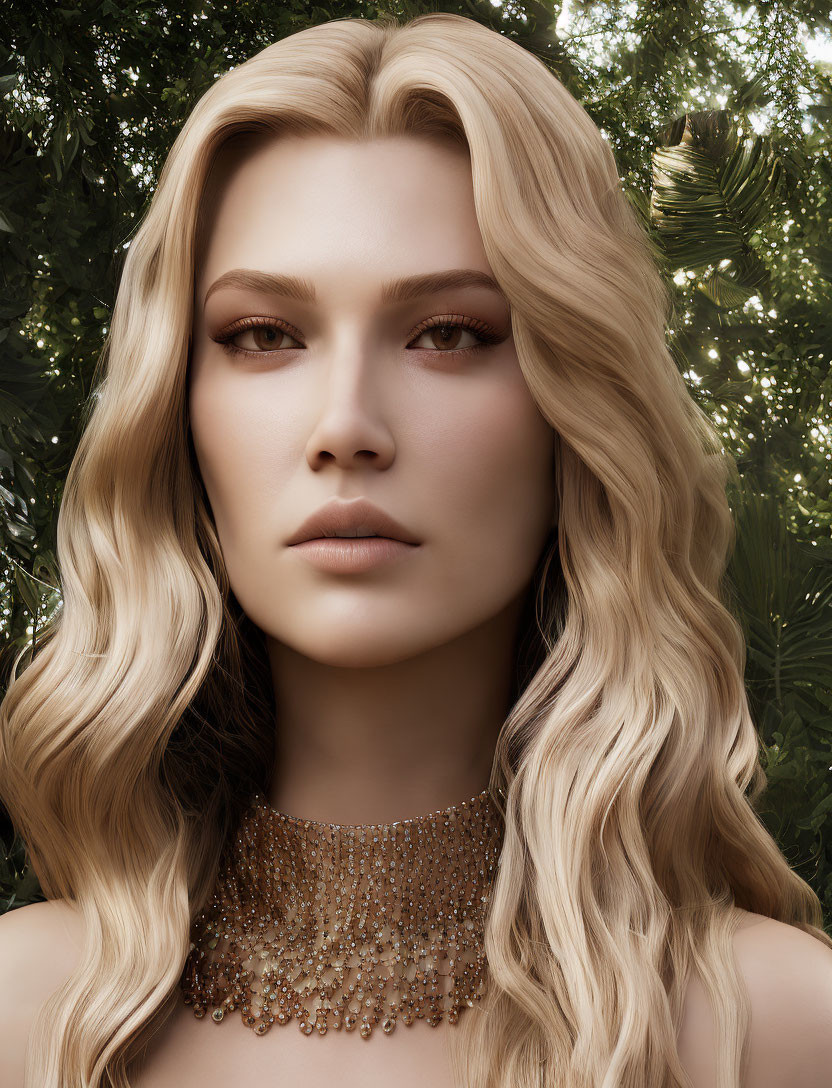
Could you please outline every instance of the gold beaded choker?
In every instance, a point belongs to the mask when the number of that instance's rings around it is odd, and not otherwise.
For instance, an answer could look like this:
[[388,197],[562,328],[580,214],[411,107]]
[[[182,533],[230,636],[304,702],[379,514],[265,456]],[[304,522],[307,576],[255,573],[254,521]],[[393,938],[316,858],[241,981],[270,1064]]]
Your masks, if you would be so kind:
[[275,1022],[283,1026],[296,1017],[301,1032],[325,1034],[330,1026],[369,1037],[377,1023],[389,1035],[399,1021],[408,1026],[420,1018],[435,1026],[445,1017],[452,1025],[484,992],[487,966],[483,948],[485,918],[502,840],[503,818],[488,788],[470,800],[424,816],[376,825],[331,825],[289,816],[275,810],[258,790],[223,853],[211,902],[193,920],[190,949],[180,983],[187,1003],[200,1018],[210,1009],[213,1020],[220,1023],[226,1013],[240,1007],[243,1023],[262,1036]]

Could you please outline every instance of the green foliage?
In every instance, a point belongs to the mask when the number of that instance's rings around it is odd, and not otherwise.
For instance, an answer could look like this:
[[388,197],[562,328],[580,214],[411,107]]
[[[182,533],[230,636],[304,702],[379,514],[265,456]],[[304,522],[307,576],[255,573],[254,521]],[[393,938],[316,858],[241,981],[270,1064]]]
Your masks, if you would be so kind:
[[788,529],[777,497],[757,493],[746,477],[734,508],[739,534],[729,573],[735,612],[743,626],[747,647],[746,684],[752,713],[761,735],[768,785],[761,799],[760,815],[795,869],[814,886],[827,910],[832,902],[832,838],[824,834],[832,820],[830,773],[832,766],[832,543],[827,539],[803,541]]
[[[480,0],[438,5],[381,2],[311,5],[263,0],[164,6],[152,1],[67,0],[61,5],[6,4],[0,52],[0,262],[0,601],[5,672],[18,651],[30,649],[61,597],[54,549],[56,520],[65,477],[92,400],[94,377],[124,255],[174,137],[195,101],[218,75],[273,41],[313,24],[339,17],[375,18],[389,11],[404,19],[440,7],[478,20],[518,41],[552,68],[593,117],[615,152],[625,191],[645,223],[674,300],[667,341],[691,392],[719,427],[740,468],[742,486],[733,499],[739,539],[729,572],[734,607],[748,638],[746,679],[768,781],[760,812],[791,862],[818,890],[832,932],[832,545],[832,426],[830,396],[832,245],[830,238],[832,64],[812,59],[803,39],[830,32],[830,0],[763,0],[728,6],[705,0],[571,1],[568,21],[557,2],[508,0],[501,8]],[[0,869],[0,910],[39,897],[37,882],[8,820],[0,822],[7,855]]]

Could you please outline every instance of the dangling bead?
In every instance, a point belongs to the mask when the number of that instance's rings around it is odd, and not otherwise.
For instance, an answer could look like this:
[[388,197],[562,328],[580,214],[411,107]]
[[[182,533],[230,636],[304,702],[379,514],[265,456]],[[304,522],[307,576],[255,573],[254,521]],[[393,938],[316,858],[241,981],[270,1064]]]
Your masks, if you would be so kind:
[[240,1007],[242,1022],[259,1034],[296,1019],[303,1034],[324,1034],[331,1027],[369,1038],[377,1025],[389,1036],[400,1022],[409,1027],[419,1018],[436,1027],[444,1017],[451,1025],[482,996],[488,976],[482,938],[504,830],[501,814],[487,788],[469,801],[420,817],[375,825],[328,824],[291,817],[274,809],[258,790],[222,854],[212,899],[193,921],[190,950],[180,981],[185,1001],[200,1019],[210,1008],[213,1021],[222,1023],[225,1012]]

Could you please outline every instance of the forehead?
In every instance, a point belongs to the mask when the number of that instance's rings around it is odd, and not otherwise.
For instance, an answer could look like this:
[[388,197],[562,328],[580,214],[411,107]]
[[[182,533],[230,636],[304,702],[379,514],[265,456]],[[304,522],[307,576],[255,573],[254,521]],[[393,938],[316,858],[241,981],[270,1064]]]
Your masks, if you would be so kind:
[[455,265],[487,268],[475,211],[470,162],[466,149],[446,139],[406,136],[359,142],[326,136],[263,136],[239,138],[222,150],[212,169],[202,201],[197,273],[200,284],[234,267],[298,271],[380,266],[394,262],[400,271],[403,258],[412,271]]

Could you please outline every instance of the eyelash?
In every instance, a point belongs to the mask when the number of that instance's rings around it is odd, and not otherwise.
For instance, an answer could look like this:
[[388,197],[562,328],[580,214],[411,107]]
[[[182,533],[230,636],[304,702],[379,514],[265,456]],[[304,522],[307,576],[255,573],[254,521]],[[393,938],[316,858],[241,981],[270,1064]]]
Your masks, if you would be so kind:
[[[425,332],[435,327],[464,328],[479,338],[480,342],[465,348],[445,350],[437,349],[413,349],[430,351],[435,354],[458,356],[501,342],[505,338],[485,323],[459,315],[446,315],[425,320],[417,327],[409,341],[420,338]],[[293,349],[279,348],[270,350],[256,351],[236,347],[232,343],[233,338],[242,332],[257,328],[274,328],[299,341],[300,339],[293,327],[279,319],[271,319],[245,318],[235,323],[226,330],[212,338],[227,352],[232,355],[262,356]]]

